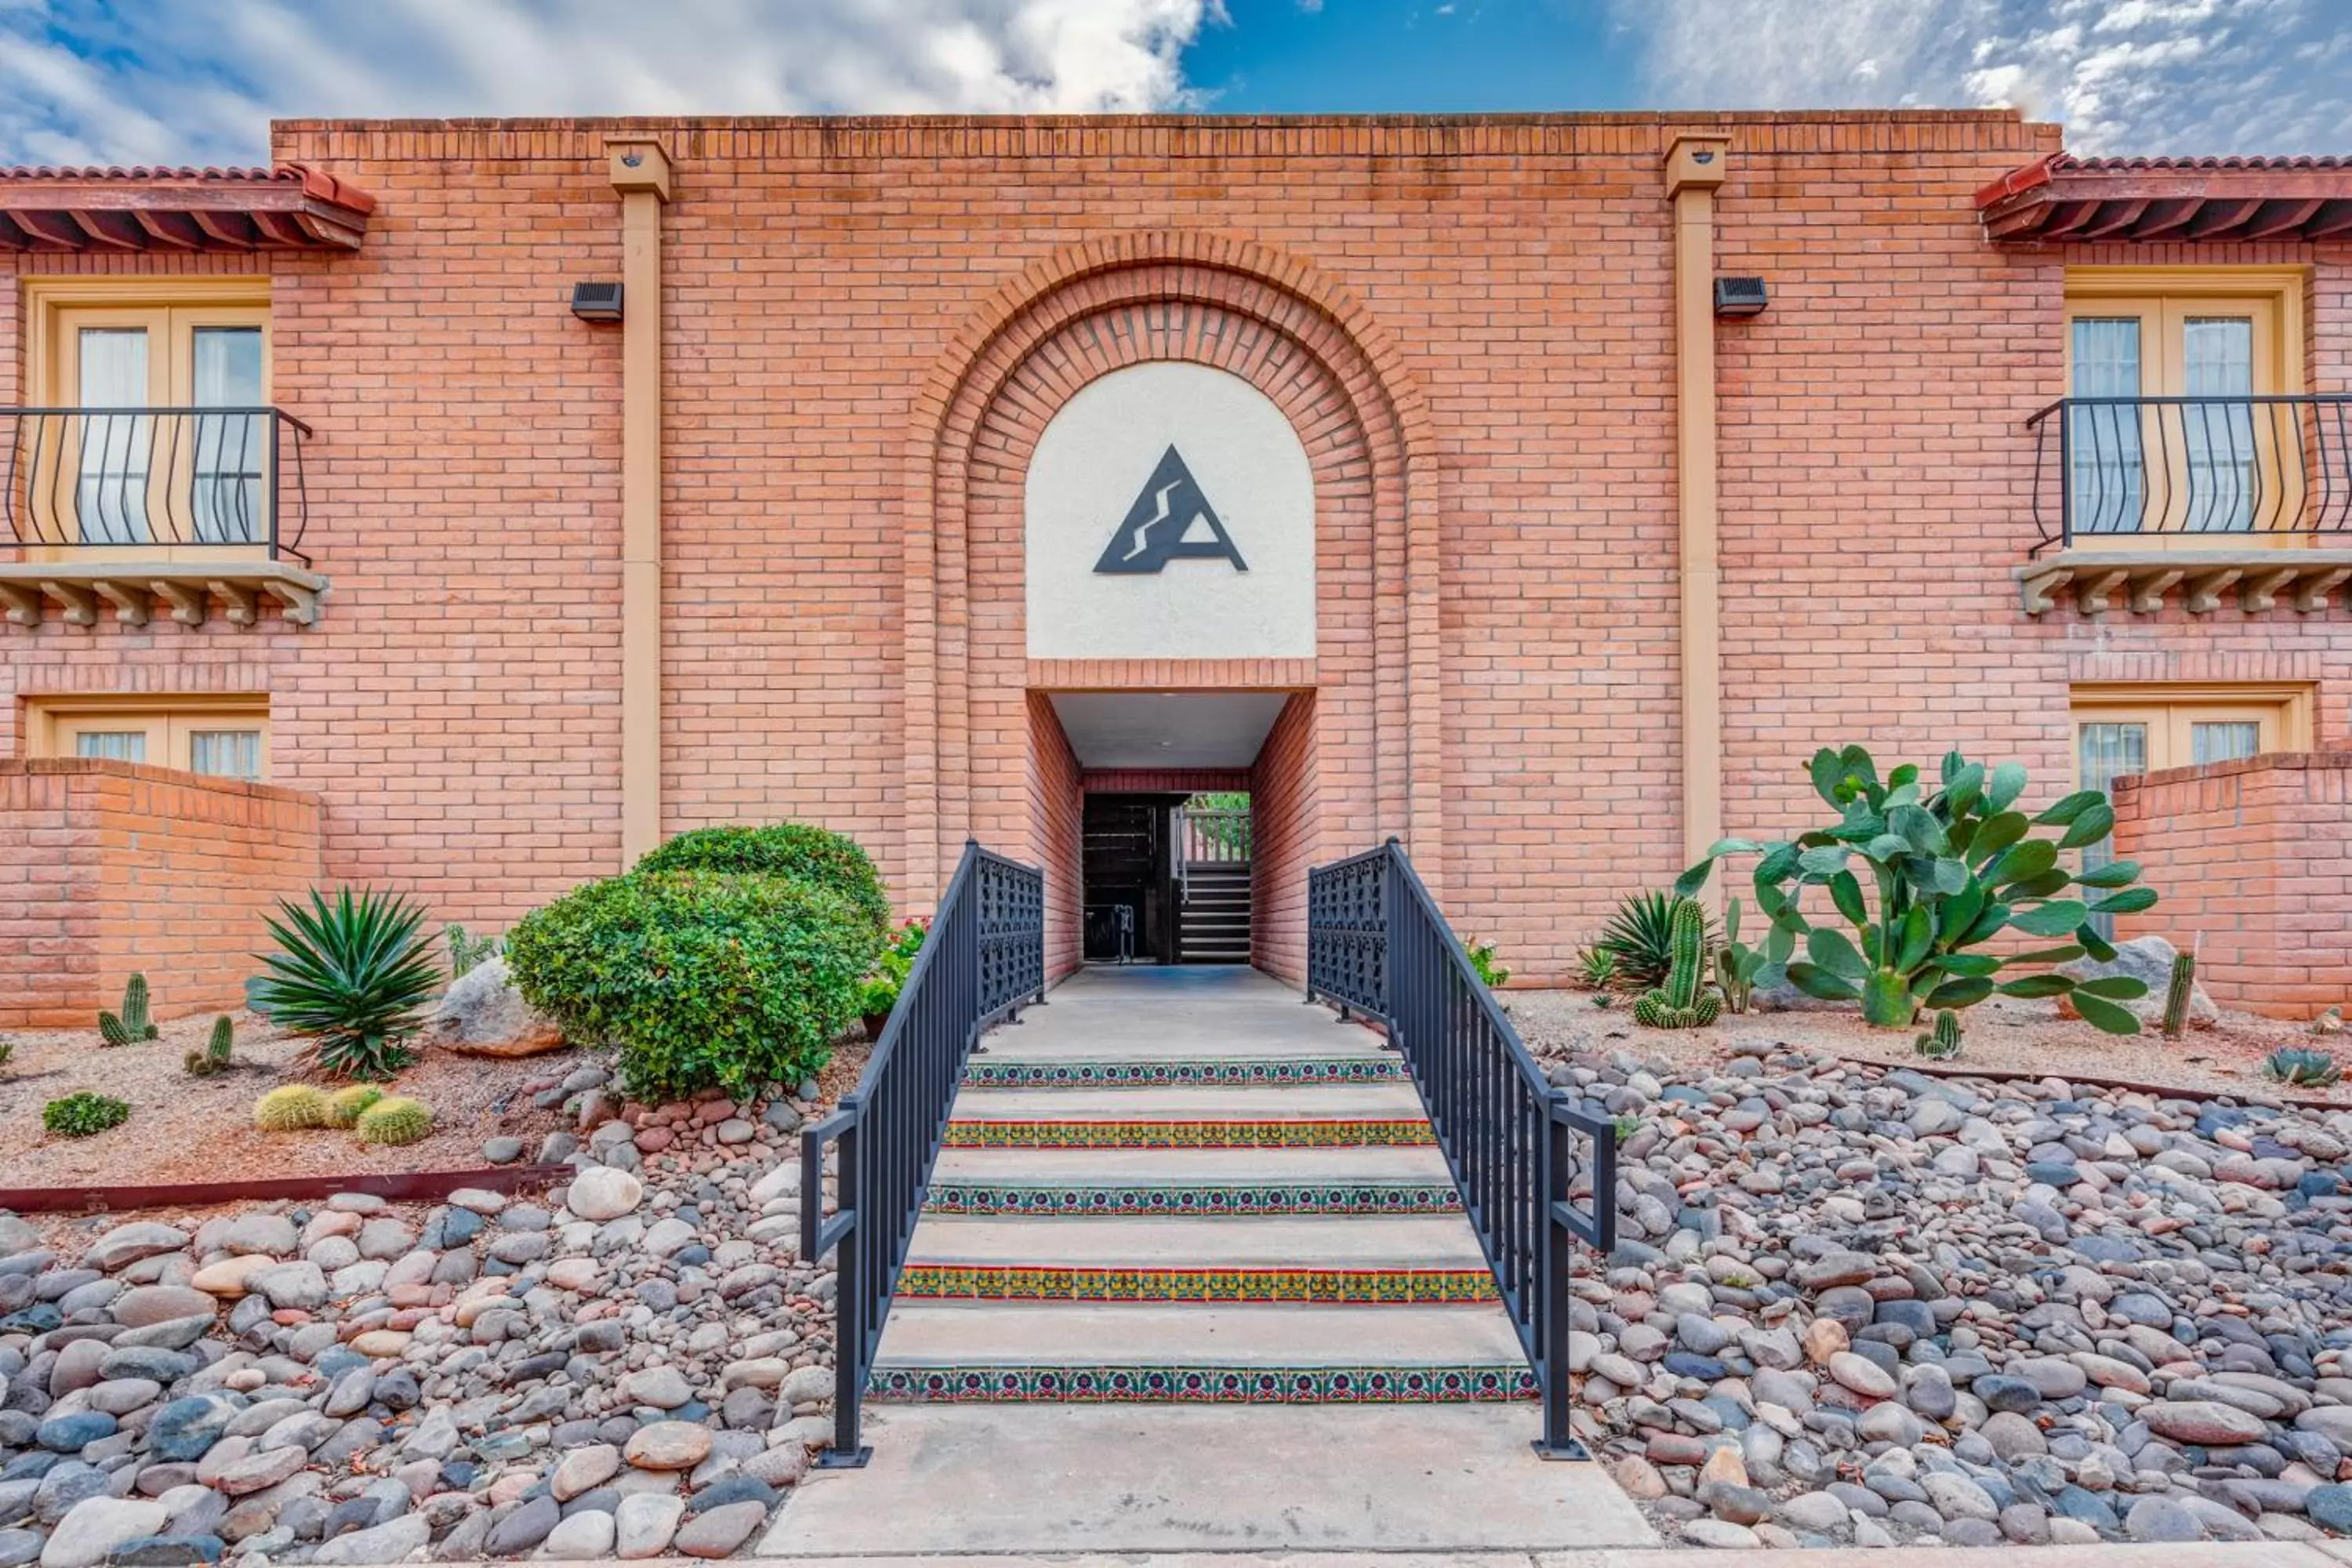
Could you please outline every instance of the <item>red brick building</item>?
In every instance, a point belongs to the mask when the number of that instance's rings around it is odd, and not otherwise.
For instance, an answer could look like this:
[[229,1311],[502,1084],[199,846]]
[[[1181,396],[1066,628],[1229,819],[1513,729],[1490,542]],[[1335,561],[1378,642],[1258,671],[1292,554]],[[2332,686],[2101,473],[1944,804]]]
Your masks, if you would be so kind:
[[[168,1009],[234,1000],[236,952],[171,970],[172,927],[220,906],[138,878],[95,846],[228,831],[204,773],[244,780],[234,832],[283,831],[285,845],[208,873],[245,904],[314,876],[413,890],[440,917],[492,928],[688,826],[793,816],[856,834],[908,908],[934,898],[965,837],[1047,866],[1056,966],[1079,954],[1089,808],[1232,787],[1252,793],[1256,956],[1297,973],[1305,867],[1400,835],[1458,928],[1496,942],[1524,981],[1556,982],[1620,894],[1661,883],[1721,831],[1783,833],[1807,817],[1801,760],[1825,742],[1927,761],[1951,745],[2026,762],[2044,795],[2126,773],[2284,753],[2320,806],[2231,818],[2260,848],[2224,865],[2148,855],[2149,877],[2203,928],[2294,933],[2289,964],[2251,936],[2211,974],[2239,1003],[2298,1016],[2352,996],[2352,876],[2342,857],[2345,734],[2351,725],[2352,170],[2313,161],[2155,163],[2065,158],[2057,129],[2000,112],[1281,119],[280,121],[268,171],[14,171],[0,176],[0,1024],[82,1016],[142,962]],[[74,866],[123,911],[103,942],[50,895]],[[2258,918],[2217,884],[2273,875]]]

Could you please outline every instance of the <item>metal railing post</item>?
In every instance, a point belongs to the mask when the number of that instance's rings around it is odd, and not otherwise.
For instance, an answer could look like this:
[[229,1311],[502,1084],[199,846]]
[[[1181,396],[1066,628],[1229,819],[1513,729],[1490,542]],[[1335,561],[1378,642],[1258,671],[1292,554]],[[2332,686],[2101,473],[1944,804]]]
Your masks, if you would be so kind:
[[862,1468],[871,1458],[871,1450],[860,1444],[862,1403],[867,1370],[866,1346],[867,1331],[864,1280],[868,1260],[865,1219],[859,1206],[864,1198],[860,1164],[865,1135],[859,1118],[852,1117],[837,1137],[838,1183],[837,1212],[851,1220],[839,1239],[835,1265],[836,1301],[835,1427],[833,1442],[817,1458],[824,1468]]

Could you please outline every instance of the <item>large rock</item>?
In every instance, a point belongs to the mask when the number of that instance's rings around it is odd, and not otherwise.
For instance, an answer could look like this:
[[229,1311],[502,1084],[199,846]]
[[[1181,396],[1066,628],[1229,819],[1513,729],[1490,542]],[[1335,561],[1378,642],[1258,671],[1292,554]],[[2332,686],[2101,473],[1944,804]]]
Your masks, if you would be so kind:
[[396,1563],[423,1549],[430,1540],[430,1525],[425,1514],[409,1513],[378,1526],[347,1532],[317,1547],[310,1561],[313,1563],[344,1568]]
[[110,1229],[91,1245],[81,1259],[82,1268],[111,1272],[147,1258],[178,1250],[189,1245],[189,1235],[174,1227],[153,1222],[135,1222]]
[[2141,1408],[2138,1415],[2154,1432],[2179,1441],[2208,1446],[2224,1446],[2257,1441],[2264,1436],[2265,1424],[2253,1414],[2217,1401],[2191,1400],[2154,1402]]
[[41,1568],[95,1568],[116,1545],[162,1531],[170,1513],[159,1501],[98,1496],[77,1502],[54,1529],[40,1556]]
[[[2160,1022],[2176,951],[2171,942],[2157,935],[2116,943],[2115,960],[2105,963],[2086,958],[2059,967],[2059,973],[2082,981],[2120,974],[2142,980],[2149,987],[2147,996],[2121,1003],[2145,1024]],[[2189,1015],[2191,1024],[2208,1026],[2218,1022],[2221,1014],[2199,984],[2192,982]],[[2070,1017],[2078,1016],[2067,997],[2058,998],[2060,1013]]]
[[503,957],[484,961],[454,982],[427,1022],[425,1033],[430,1042],[461,1053],[499,1058],[525,1057],[559,1049],[564,1043],[559,1027],[530,1006],[512,983]]
[[566,1206],[582,1218],[599,1222],[615,1219],[636,1209],[643,1198],[643,1185],[634,1174],[610,1166],[595,1166],[580,1172],[570,1185]]

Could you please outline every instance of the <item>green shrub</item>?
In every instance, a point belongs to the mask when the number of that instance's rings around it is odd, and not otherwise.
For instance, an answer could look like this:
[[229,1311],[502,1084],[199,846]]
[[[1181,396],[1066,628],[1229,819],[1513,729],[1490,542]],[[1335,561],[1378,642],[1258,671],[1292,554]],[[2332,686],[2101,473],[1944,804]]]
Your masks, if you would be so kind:
[[677,836],[645,856],[634,869],[637,872],[709,871],[777,875],[831,889],[866,915],[878,934],[888,929],[891,909],[876,868],[865,850],[851,837],[819,827],[796,822],[758,826],[732,826],[696,828]]
[[887,1015],[894,1007],[929,931],[928,921],[912,917],[892,931],[869,973],[862,980],[856,1011],[863,1016],[871,1017]]
[[1496,949],[1494,943],[1481,943],[1474,937],[1464,941],[1465,955],[1483,984],[1490,990],[1500,987],[1509,977],[1511,970],[1496,963]]
[[615,1045],[625,1089],[638,1099],[671,1101],[714,1086],[740,1098],[771,1082],[798,1082],[825,1063],[832,1040],[856,1016],[861,984],[882,947],[882,932],[861,908],[838,893],[784,876],[643,870],[586,885],[526,917],[508,934],[507,953],[511,977],[527,1000],[573,1038]]
[[[2095,915],[2138,913],[2158,901],[2154,889],[2132,886],[2141,868],[2118,860],[2076,875],[2060,864],[2063,855],[2105,840],[2116,814],[2098,790],[2071,793],[2032,818],[2014,807],[2028,783],[2025,768],[2011,763],[1990,769],[1953,751],[1943,759],[1938,784],[1928,787],[1916,765],[1898,765],[1882,781],[1866,749],[1818,752],[1809,768],[1815,790],[1842,820],[1781,843],[1724,839],[1679,879],[1678,891],[1696,894],[1722,855],[1760,853],[1752,881],[1760,909],[1791,942],[1803,938],[1807,960],[1788,963],[1787,976],[1801,992],[1823,1000],[1859,1001],[1865,1023],[1888,1029],[1911,1025],[1922,1009],[1964,1009],[1998,993],[2023,998],[2067,996],[2083,1019],[2111,1034],[2137,1034],[2138,1019],[2120,1004],[2147,994],[2146,983],[2125,975],[2076,981],[2055,971],[1999,978],[2020,965],[2063,964],[2085,955],[2109,962],[2116,952],[2090,923]],[[2023,953],[1977,952],[2010,929],[2060,944]],[[1799,906],[1808,887],[1825,889],[1837,923],[1813,924]],[[2056,837],[2033,837],[2037,825],[2060,829]]]
[[59,1136],[76,1138],[88,1137],[122,1124],[130,1116],[130,1106],[122,1100],[89,1091],[80,1091],[47,1103],[43,1110],[43,1122],[47,1131]]
[[385,1079],[415,1059],[408,1042],[423,1024],[424,1007],[441,980],[422,929],[425,910],[394,895],[343,888],[331,904],[314,889],[307,910],[280,900],[283,919],[268,921],[280,951],[263,959],[269,972],[261,989],[261,1006],[273,1022],[311,1041],[302,1057],[328,1073],[355,1079]]

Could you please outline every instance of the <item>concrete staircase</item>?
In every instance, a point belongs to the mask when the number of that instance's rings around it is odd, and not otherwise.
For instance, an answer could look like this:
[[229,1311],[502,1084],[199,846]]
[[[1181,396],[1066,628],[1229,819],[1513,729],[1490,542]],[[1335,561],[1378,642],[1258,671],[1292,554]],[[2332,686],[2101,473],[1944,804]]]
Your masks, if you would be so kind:
[[1251,957],[1253,903],[1253,869],[1250,861],[1193,861],[1186,868],[1185,894],[1179,913],[1180,956],[1184,963],[1247,963]]
[[1052,992],[1051,1005],[991,1034],[966,1074],[881,1341],[866,1412],[871,1466],[813,1475],[761,1544],[761,1555],[806,1559],[955,1551],[1001,1553],[1526,1549],[1649,1543],[1654,1537],[1597,1466],[1538,1460],[1534,1381],[1410,1079],[1381,1039],[1245,966],[1089,970]]
[[1375,1033],[1335,1021],[1253,971],[1138,970],[1076,980],[1020,1026],[992,1035],[961,1093],[881,1345],[872,1386],[876,1400],[1287,1404],[1510,1400],[1533,1396],[1532,1377],[1409,1079]]

